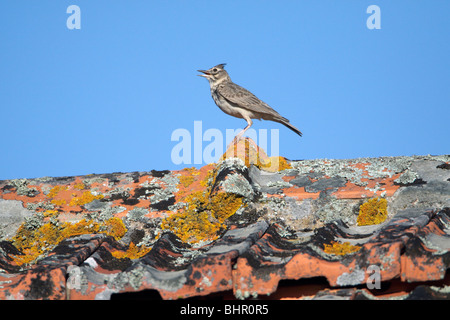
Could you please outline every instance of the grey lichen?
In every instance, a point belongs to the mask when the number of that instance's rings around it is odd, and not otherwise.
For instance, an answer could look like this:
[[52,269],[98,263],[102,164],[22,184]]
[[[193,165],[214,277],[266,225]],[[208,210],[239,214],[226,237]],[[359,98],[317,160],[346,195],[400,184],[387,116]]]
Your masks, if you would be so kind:
[[275,187],[273,188],[279,189],[288,188],[294,186],[290,183],[282,180],[280,181],[273,181],[275,182],[270,181],[265,185],[270,188],[271,187]]
[[145,208],[139,207],[135,207],[127,213],[126,220],[129,221],[133,221],[146,223],[149,219],[145,217],[149,212],[149,210]]
[[153,226],[155,227],[149,228],[145,231],[147,232],[144,236],[136,245],[138,247],[144,246],[145,247],[149,247],[153,246],[158,239],[157,237],[162,233],[162,230],[157,226]]
[[107,220],[126,210],[126,208],[121,206],[113,206],[102,210],[99,215],[97,219],[102,222]]
[[415,172],[409,169],[407,169],[400,177],[394,180],[395,183],[403,185],[411,184],[419,178],[419,175]]
[[[86,178],[82,180],[83,184],[87,187],[85,188],[90,188],[91,184],[95,183],[99,183],[102,184],[106,182],[107,180],[107,179],[99,177],[93,177],[91,178]],[[110,182],[108,187],[111,188],[115,184],[112,182]]]
[[359,208],[359,200],[349,199],[338,199],[333,196],[329,196],[323,199],[320,198],[314,201],[313,200],[314,214],[318,219],[324,223],[327,223],[338,220],[341,220],[345,223],[352,225],[356,223],[357,211],[356,209]]
[[136,290],[140,289],[143,285],[157,289],[167,291],[174,292],[178,290],[186,283],[185,270],[167,272],[155,269],[155,268],[138,263],[130,269],[125,272],[118,273],[113,277],[107,278],[107,288],[114,290],[121,290],[129,286]]
[[33,197],[40,193],[39,192],[36,188],[32,187],[28,187],[29,183],[30,182],[26,179],[14,179],[10,181],[10,184],[14,186],[16,189],[17,196],[18,195]]
[[240,174],[236,173],[235,173],[228,175],[224,181],[221,181],[221,185],[223,188],[225,192],[233,193],[242,196],[246,198],[252,199],[253,197],[253,189],[247,179]]
[[226,169],[231,170],[244,171],[248,169],[245,164],[243,160],[239,158],[227,158],[225,159],[219,163],[218,174],[223,170]]
[[291,164],[292,167],[297,170],[299,176],[302,175],[306,175],[312,172],[316,173],[320,173],[327,176],[331,178],[338,177],[342,178],[360,186],[366,186],[368,182],[362,182],[361,179],[363,176],[363,170],[353,165],[353,161],[345,160],[340,160],[318,159],[320,160],[315,160],[293,161]]
[[102,206],[95,206],[89,207],[88,211],[89,210],[93,210],[93,212],[89,212],[85,213],[85,215],[88,219],[92,219],[97,222],[104,222],[108,220],[118,214],[126,210],[126,208],[121,206],[112,206],[111,203],[98,201],[99,200],[95,200],[91,203],[95,203],[102,204]]
[[243,291],[239,289],[235,291],[235,297],[240,300],[244,300],[250,297],[251,295],[255,300],[258,296],[258,293],[254,291],[253,292],[246,290]]
[[42,226],[44,218],[44,214],[41,212],[36,212],[36,213],[29,217],[25,217],[25,221],[24,226],[26,229],[33,230],[40,228]]
[[363,270],[356,268],[358,269],[356,269],[349,273],[345,272],[340,275],[337,279],[337,284],[340,286],[351,286],[358,285],[363,283],[365,278],[365,273]]
[[[291,162],[291,166],[297,171],[297,175],[307,174],[311,172],[317,173],[321,173],[331,178],[336,177],[341,177],[359,186],[367,186],[367,182],[360,179],[372,179],[392,177],[395,174],[405,172],[415,160],[439,160],[443,161],[442,159],[449,161],[449,156],[418,156],[408,157],[402,156],[400,157],[359,158],[353,159],[323,159],[296,161]],[[408,181],[414,178],[414,173],[410,172],[402,179],[408,179]],[[358,167],[361,164],[366,164],[365,170]]]
[[108,288],[113,289],[117,289],[121,290],[127,286],[131,286],[134,290],[138,290],[142,284],[143,279],[145,271],[141,265],[138,265],[134,268],[126,272],[122,272],[118,274],[114,277],[111,277],[107,283]]
[[151,204],[156,204],[162,201],[166,201],[174,196],[174,195],[178,190],[177,186],[180,182],[179,178],[180,174],[165,174],[162,178],[154,177],[152,181],[149,184],[150,186],[154,186],[153,195],[150,196],[150,200]]
[[38,210],[36,209],[40,208],[44,210],[52,210],[56,207],[55,206],[53,203],[49,202],[41,201],[43,202],[31,203],[32,202],[26,204],[27,209],[33,211]]
[[132,195],[130,194],[131,188],[124,188],[119,186],[109,191],[104,193],[105,198],[106,197],[109,197],[113,199],[121,198],[122,199],[126,199],[130,197]]
[[180,201],[176,202],[175,204],[168,206],[168,210],[171,211],[175,212],[188,206],[188,204],[184,202]]
[[202,281],[201,280],[200,284],[205,286],[208,287],[212,286],[212,282],[211,279],[206,276],[203,276]]
[[284,198],[274,197],[268,197],[264,194],[263,197],[261,201],[260,202],[265,205],[268,210],[271,214],[276,216],[281,213],[285,212],[285,208],[287,204],[286,200]]

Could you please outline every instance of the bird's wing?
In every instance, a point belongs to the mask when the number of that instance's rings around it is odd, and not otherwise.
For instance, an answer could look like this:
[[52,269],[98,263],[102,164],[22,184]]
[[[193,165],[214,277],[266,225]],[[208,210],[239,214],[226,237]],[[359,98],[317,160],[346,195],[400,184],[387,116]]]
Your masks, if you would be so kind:
[[224,84],[220,84],[217,88],[217,93],[230,102],[240,107],[257,113],[269,115],[282,118],[277,112],[264,102],[259,99],[249,91],[242,87],[232,82],[228,82]]

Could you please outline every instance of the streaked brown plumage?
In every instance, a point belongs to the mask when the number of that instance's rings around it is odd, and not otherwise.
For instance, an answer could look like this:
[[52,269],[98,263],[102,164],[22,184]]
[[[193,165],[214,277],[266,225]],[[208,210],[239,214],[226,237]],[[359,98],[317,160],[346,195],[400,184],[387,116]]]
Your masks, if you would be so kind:
[[209,82],[212,96],[218,107],[224,112],[232,116],[245,119],[248,125],[237,135],[235,139],[239,140],[242,135],[250,128],[253,123],[251,119],[261,119],[274,121],[284,125],[302,137],[301,131],[291,124],[288,119],[283,117],[276,111],[267,104],[259,99],[249,91],[242,87],[232,82],[227,72],[224,68],[225,64],[220,64],[208,70],[197,70],[203,73],[201,76],[206,78]]

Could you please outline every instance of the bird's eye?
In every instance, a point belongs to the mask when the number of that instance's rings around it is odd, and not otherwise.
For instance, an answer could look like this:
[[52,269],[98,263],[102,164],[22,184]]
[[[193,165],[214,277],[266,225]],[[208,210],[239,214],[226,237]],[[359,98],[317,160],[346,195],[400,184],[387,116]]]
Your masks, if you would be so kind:
[[215,68],[214,67],[213,72],[217,72],[217,68]]

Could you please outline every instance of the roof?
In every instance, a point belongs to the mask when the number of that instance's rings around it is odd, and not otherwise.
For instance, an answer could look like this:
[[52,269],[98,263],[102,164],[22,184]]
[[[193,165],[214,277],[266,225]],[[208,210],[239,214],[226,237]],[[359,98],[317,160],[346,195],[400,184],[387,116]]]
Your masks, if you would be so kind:
[[166,299],[200,298],[205,299],[227,298],[242,299],[256,297],[263,299],[450,299],[450,226],[450,155],[428,156],[303,160],[293,161],[280,157],[270,157],[249,138],[229,149],[219,162],[199,168],[186,168],[182,170],[100,174],[70,177],[51,177],[0,181],[0,299],[119,299],[138,295]]

